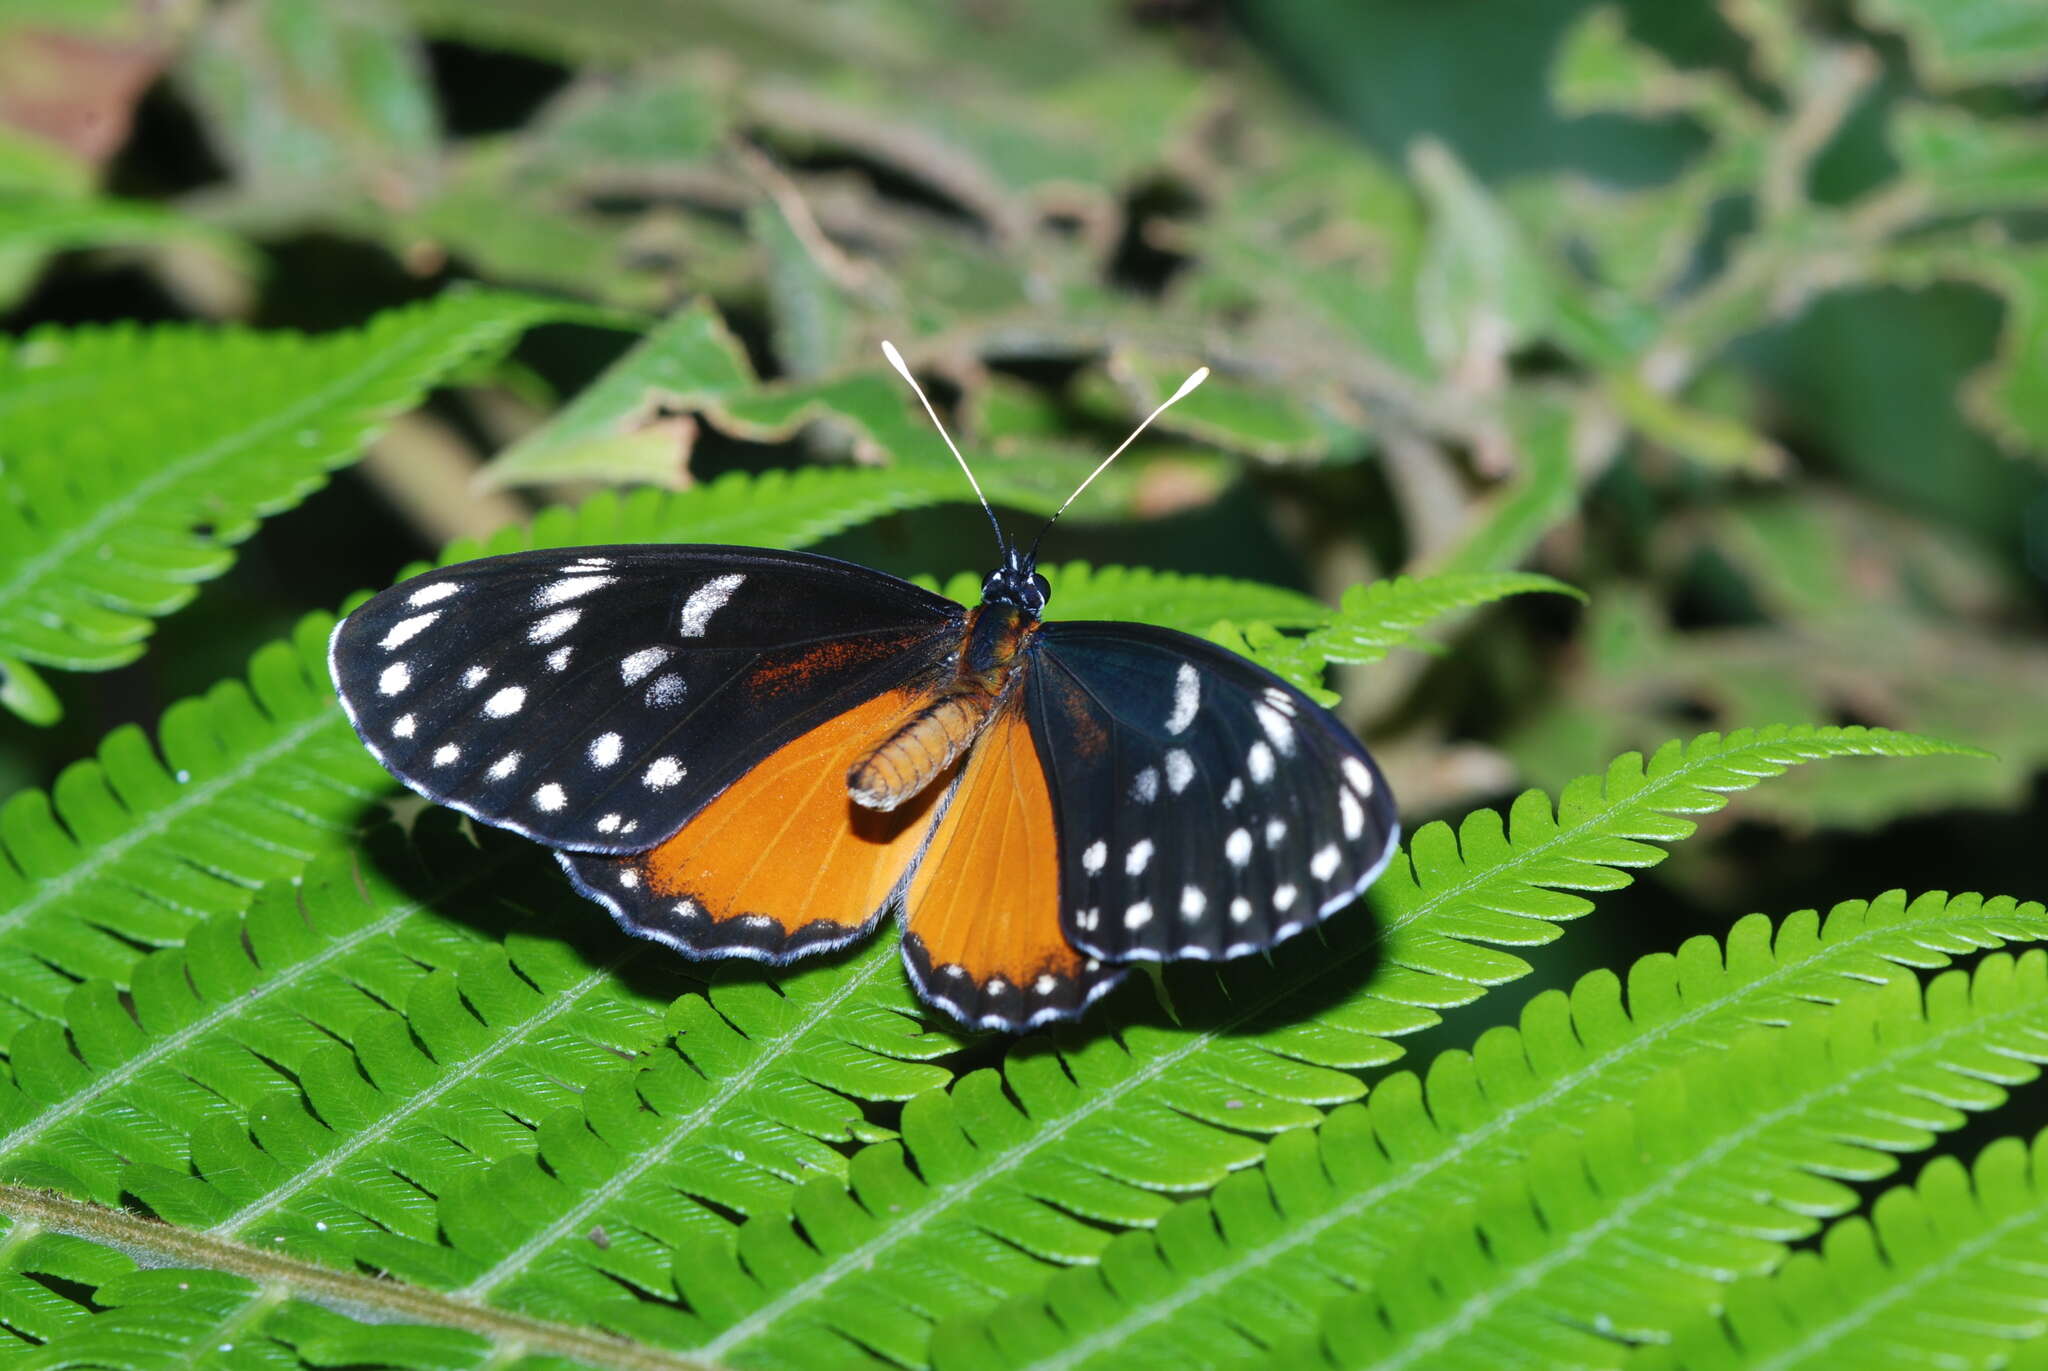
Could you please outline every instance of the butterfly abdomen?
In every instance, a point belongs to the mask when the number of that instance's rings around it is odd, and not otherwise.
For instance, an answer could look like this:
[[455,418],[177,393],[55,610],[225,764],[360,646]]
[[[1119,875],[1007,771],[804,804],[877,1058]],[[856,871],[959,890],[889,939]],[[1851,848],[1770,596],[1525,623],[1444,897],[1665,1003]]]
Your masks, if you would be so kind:
[[960,757],[986,727],[999,697],[977,690],[948,695],[921,710],[848,772],[848,794],[863,808],[886,812],[919,795]]
[[1011,685],[1020,650],[1037,622],[1034,617],[1009,606],[982,606],[970,614],[961,642],[954,678],[933,702],[922,708],[848,771],[848,795],[863,808],[886,812],[920,794],[957,761],[982,733]]

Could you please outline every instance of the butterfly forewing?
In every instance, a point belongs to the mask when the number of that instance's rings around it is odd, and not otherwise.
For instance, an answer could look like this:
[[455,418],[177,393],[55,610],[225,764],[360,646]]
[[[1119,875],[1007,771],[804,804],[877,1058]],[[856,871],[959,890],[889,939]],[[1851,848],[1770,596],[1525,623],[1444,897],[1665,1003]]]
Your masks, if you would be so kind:
[[406,581],[369,600],[336,628],[329,661],[343,704],[363,741],[385,766],[426,797],[561,849],[599,853],[642,851],[660,842],[762,759],[831,718],[942,667],[957,644],[962,608],[894,577],[814,555],[726,547],[633,545],[519,553],[459,564]]
[[1271,673],[1208,642],[1172,631],[1124,623],[1056,622],[1042,629],[1027,689],[1028,715],[1057,816],[1064,931],[1075,947],[1107,961],[1233,957],[1268,947],[1318,922],[1356,897],[1384,866],[1399,836],[1392,799],[1369,754],[1332,715]]

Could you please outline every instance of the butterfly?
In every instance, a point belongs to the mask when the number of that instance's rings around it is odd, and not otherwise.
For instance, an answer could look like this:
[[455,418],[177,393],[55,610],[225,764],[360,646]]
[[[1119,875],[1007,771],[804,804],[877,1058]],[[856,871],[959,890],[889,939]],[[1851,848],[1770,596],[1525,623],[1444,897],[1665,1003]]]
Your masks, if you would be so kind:
[[[1199,637],[1135,623],[1045,620],[1051,585],[1004,535],[976,479],[896,348],[886,356],[917,394],[995,526],[1001,558],[972,609],[892,576],[821,555],[722,545],[626,545],[515,553],[452,565],[396,584],[349,614],[331,636],[330,668],[347,715],[370,752],[423,797],[551,847],[572,883],[629,931],[695,958],[740,957],[776,964],[850,944],[898,909],[903,959],[919,997],[969,1027],[1015,1031],[1078,1016],[1140,961],[1238,958],[1291,938],[1357,898],[1389,861],[1400,833],[1392,794],[1368,751],[1333,715],[1280,677]],[[1060,512],[1164,410],[1204,379],[1199,370],[1077,488]]]

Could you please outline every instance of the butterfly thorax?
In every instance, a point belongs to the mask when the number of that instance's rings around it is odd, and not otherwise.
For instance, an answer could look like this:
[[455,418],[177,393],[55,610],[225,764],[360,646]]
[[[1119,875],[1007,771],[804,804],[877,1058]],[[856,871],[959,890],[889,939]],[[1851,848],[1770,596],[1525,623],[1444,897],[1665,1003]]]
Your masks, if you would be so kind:
[[1040,623],[1035,612],[1016,604],[987,602],[968,613],[951,677],[939,683],[931,697],[849,770],[847,783],[850,798],[868,810],[889,811],[916,797],[947,771],[983,732],[1014,683],[1019,657]]

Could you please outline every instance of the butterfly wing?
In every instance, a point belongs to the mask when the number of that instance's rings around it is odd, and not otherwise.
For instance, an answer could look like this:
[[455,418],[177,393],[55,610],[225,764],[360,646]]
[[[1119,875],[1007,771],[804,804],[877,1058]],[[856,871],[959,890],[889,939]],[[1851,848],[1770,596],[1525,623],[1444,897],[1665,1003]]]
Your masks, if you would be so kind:
[[1272,946],[1348,904],[1375,878],[1395,849],[1399,830],[1392,797],[1369,753],[1334,716],[1273,674],[1204,640],[1168,630],[1124,623],[1066,621],[1047,624],[1038,636],[1024,708],[1047,777],[1057,828],[1063,931],[1074,947],[1105,961],[1229,958]]
[[407,581],[372,598],[336,627],[329,662],[343,705],[364,743],[390,771],[427,798],[560,849],[598,853],[642,851],[666,838],[761,761],[828,721],[936,670],[956,647],[964,612],[957,604],[881,573],[816,555],[718,546],[633,545],[519,553],[458,564]]
[[625,929],[697,957],[744,957],[776,964],[839,946],[863,935],[887,907],[920,853],[952,781],[947,776],[908,803],[884,814],[860,807],[849,798],[846,778],[849,765],[931,699],[928,691],[892,689],[824,721],[758,762],[668,838],[648,851],[618,855],[563,852],[556,854],[578,889],[607,908]]
[[1018,1031],[1057,1019],[1072,1018],[1121,979],[1124,969],[1076,949],[1062,931],[1058,844],[1051,793],[1022,707],[1032,663],[1017,668],[1024,673],[970,752],[902,897],[905,964],[921,996],[971,1027]]

